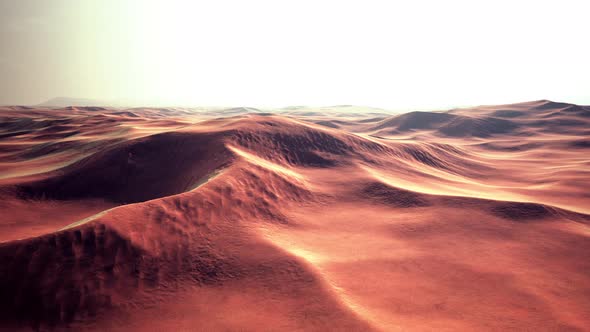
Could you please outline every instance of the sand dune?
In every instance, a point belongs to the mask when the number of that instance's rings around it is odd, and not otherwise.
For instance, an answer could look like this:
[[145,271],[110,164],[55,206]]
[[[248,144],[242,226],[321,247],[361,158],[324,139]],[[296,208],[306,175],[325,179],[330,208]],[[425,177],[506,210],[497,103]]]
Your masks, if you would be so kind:
[[341,106],[318,109],[299,107],[271,111],[248,108],[190,109],[66,107],[55,108],[1,107],[0,118],[0,330],[164,331],[258,330],[368,331],[497,330],[585,331],[590,324],[590,200],[589,107],[542,100],[511,105],[485,106],[441,112],[390,114],[382,110]]
[[448,137],[478,137],[483,138],[501,134],[506,135],[520,136],[533,134],[539,131],[546,133],[575,134],[586,135],[587,133],[584,127],[589,124],[590,109],[582,106],[544,101],[510,105],[493,106],[465,109],[458,109],[445,112],[412,112],[394,116],[383,120],[377,124],[363,129],[379,136],[397,135],[411,133],[415,131],[427,130],[434,135]]

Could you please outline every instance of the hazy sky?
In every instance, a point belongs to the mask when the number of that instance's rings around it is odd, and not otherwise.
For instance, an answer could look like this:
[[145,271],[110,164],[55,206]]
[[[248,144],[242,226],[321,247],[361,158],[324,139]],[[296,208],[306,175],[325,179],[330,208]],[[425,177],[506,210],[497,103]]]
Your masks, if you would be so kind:
[[34,104],[57,96],[126,101],[157,105],[191,105],[266,106],[350,104],[391,108],[431,108],[478,104],[489,104],[544,99],[590,104],[590,1],[389,1],[255,0],[251,1],[47,0],[0,0],[0,104]]

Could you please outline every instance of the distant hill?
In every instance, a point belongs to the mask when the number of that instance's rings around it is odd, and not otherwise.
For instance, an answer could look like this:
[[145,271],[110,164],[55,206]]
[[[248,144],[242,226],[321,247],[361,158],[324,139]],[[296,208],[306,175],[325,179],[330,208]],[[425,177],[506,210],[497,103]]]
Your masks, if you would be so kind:
[[109,106],[109,103],[104,101],[90,99],[80,98],[56,97],[34,106],[47,107],[56,107],[79,106]]

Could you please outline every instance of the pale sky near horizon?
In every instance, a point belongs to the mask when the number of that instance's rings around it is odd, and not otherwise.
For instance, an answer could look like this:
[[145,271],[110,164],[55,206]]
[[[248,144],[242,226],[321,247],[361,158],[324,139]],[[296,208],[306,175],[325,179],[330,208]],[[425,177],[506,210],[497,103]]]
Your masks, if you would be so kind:
[[278,107],[292,105],[328,105],[349,104],[397,109],[440,108],[468,105],[497,104],[542,99],[590,105],[590,29],[587,16],[590,11],[589,1],[402,1],[254,0],[250,1],[116,0],[0,0],[0,104],[36,104],[55,97],[85,98],[148,105],[189,106],[221,105],[228,106]]

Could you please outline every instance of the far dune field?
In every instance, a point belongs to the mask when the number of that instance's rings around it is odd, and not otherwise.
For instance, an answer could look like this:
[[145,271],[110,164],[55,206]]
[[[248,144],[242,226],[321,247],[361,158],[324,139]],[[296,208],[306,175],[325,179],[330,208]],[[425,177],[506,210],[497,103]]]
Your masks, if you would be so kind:
[[348,106],[318,108],[298,107],[269,110],[250,108],[141,108],[0,106],[0,331],[512,331],[590,331],[590,107],[542,100],[516,104],[435,111],[395,113],[379,109]]

